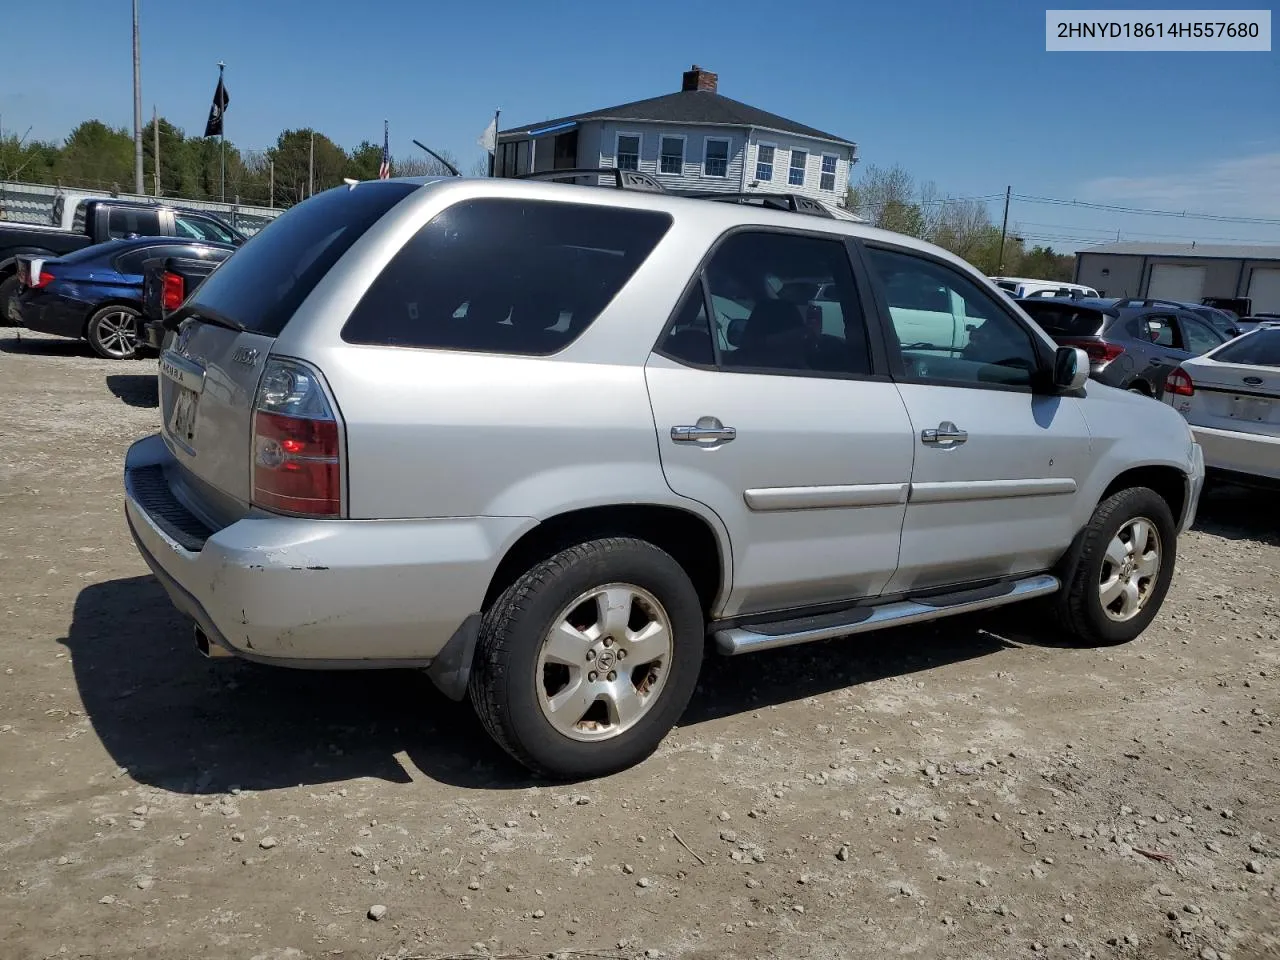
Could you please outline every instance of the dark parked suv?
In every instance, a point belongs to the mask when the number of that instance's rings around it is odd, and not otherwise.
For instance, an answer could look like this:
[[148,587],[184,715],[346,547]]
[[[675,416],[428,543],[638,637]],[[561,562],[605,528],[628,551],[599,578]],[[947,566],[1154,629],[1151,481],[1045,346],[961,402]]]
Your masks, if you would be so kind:
[[1059,345],[1080,347],[1090,356],[1091,377],[1105,384],[1161,398],[1166,378],[1183,361],[1206,352],[1232,338],[1186,308],[1156,301],[1132,301],[1108,299],[1024,298],[1017,302]]

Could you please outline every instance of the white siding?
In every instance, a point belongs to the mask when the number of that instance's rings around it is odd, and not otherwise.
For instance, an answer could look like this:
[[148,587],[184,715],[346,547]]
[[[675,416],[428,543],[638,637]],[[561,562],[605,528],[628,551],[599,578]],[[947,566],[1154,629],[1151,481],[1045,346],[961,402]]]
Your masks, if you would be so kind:
[[[843,200],[849,182],[850,162],[850,148],[826,142],[756,130],[747,149],[747,166],[746,189],[773,192],[792,192],[831,202]],[[772,181],[762,181],[755,187],[750,186],[755,179],[759,143],[775,145]],[[807,156],[804,186],[793,186],[788,182],[792,149],[806,150]],[[835,183],[834,191],[825,191],[820,188],[821,162],[823,153],[837,156]]]
[[[741,190],[742,156],[746,130],[730,128],[687,126],[671,124],[638,123],[602,121],[590,125],[600,127],[599,156],[595,165],[613,167],[618,132],[640,134],[642,138],[639,171],[652,175],[667,187],[674,190],[699,190],[737,192]],[[680,176],[659,173],[660,138],[664,134],[685,137],[684,173]],[[703,169],[706,138],[729,140],[727,177],[704,176]],[[579,159],[588,166],[589,154],[582,149]]]

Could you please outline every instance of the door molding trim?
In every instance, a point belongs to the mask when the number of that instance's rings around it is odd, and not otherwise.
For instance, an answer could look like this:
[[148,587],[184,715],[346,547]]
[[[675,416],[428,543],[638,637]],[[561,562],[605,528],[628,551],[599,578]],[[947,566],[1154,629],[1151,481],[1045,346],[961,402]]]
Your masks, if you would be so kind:
[[1071,478],[1032,478],[1018,480],[1008,479],[971,481],[914,483],[910,485],[909,503],[938,503],[1040,496],[1057,496],[1074,494],[1077,490],[1077,482]]
[[744,490],[743,499],[750,510],[758,512],[840,508],[853,508],[898,505],[908,503],[909,483],[874,484],[810,486],[757,488]]

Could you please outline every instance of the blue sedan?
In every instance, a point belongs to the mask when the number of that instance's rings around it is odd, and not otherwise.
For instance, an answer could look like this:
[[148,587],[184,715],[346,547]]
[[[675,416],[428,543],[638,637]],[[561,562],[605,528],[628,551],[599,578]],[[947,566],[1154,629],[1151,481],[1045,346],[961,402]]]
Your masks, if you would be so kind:
[[12,319],[31,330],[88,341],[97,355],[109,359],[127,359],[136,356],[145,342],[142,335],[143,263],[154,258],[177,257],[223,261],[238,248],[230,244],[151,237],[114,240],[84,248],[60,258],[19,257],[18,263],[19,295],[11,300]]

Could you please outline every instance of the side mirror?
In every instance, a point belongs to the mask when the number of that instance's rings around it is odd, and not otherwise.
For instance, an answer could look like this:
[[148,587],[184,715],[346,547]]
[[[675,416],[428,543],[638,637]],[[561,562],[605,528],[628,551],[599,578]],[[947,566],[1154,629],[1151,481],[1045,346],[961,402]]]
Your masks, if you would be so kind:
[[1089,358],[1085,351],[1077,347],[1059,347],[1055,353],[1053,372],[1053,382],[1055,387],[1068,392],[1082,389],[1089,378],[1090,370]]

